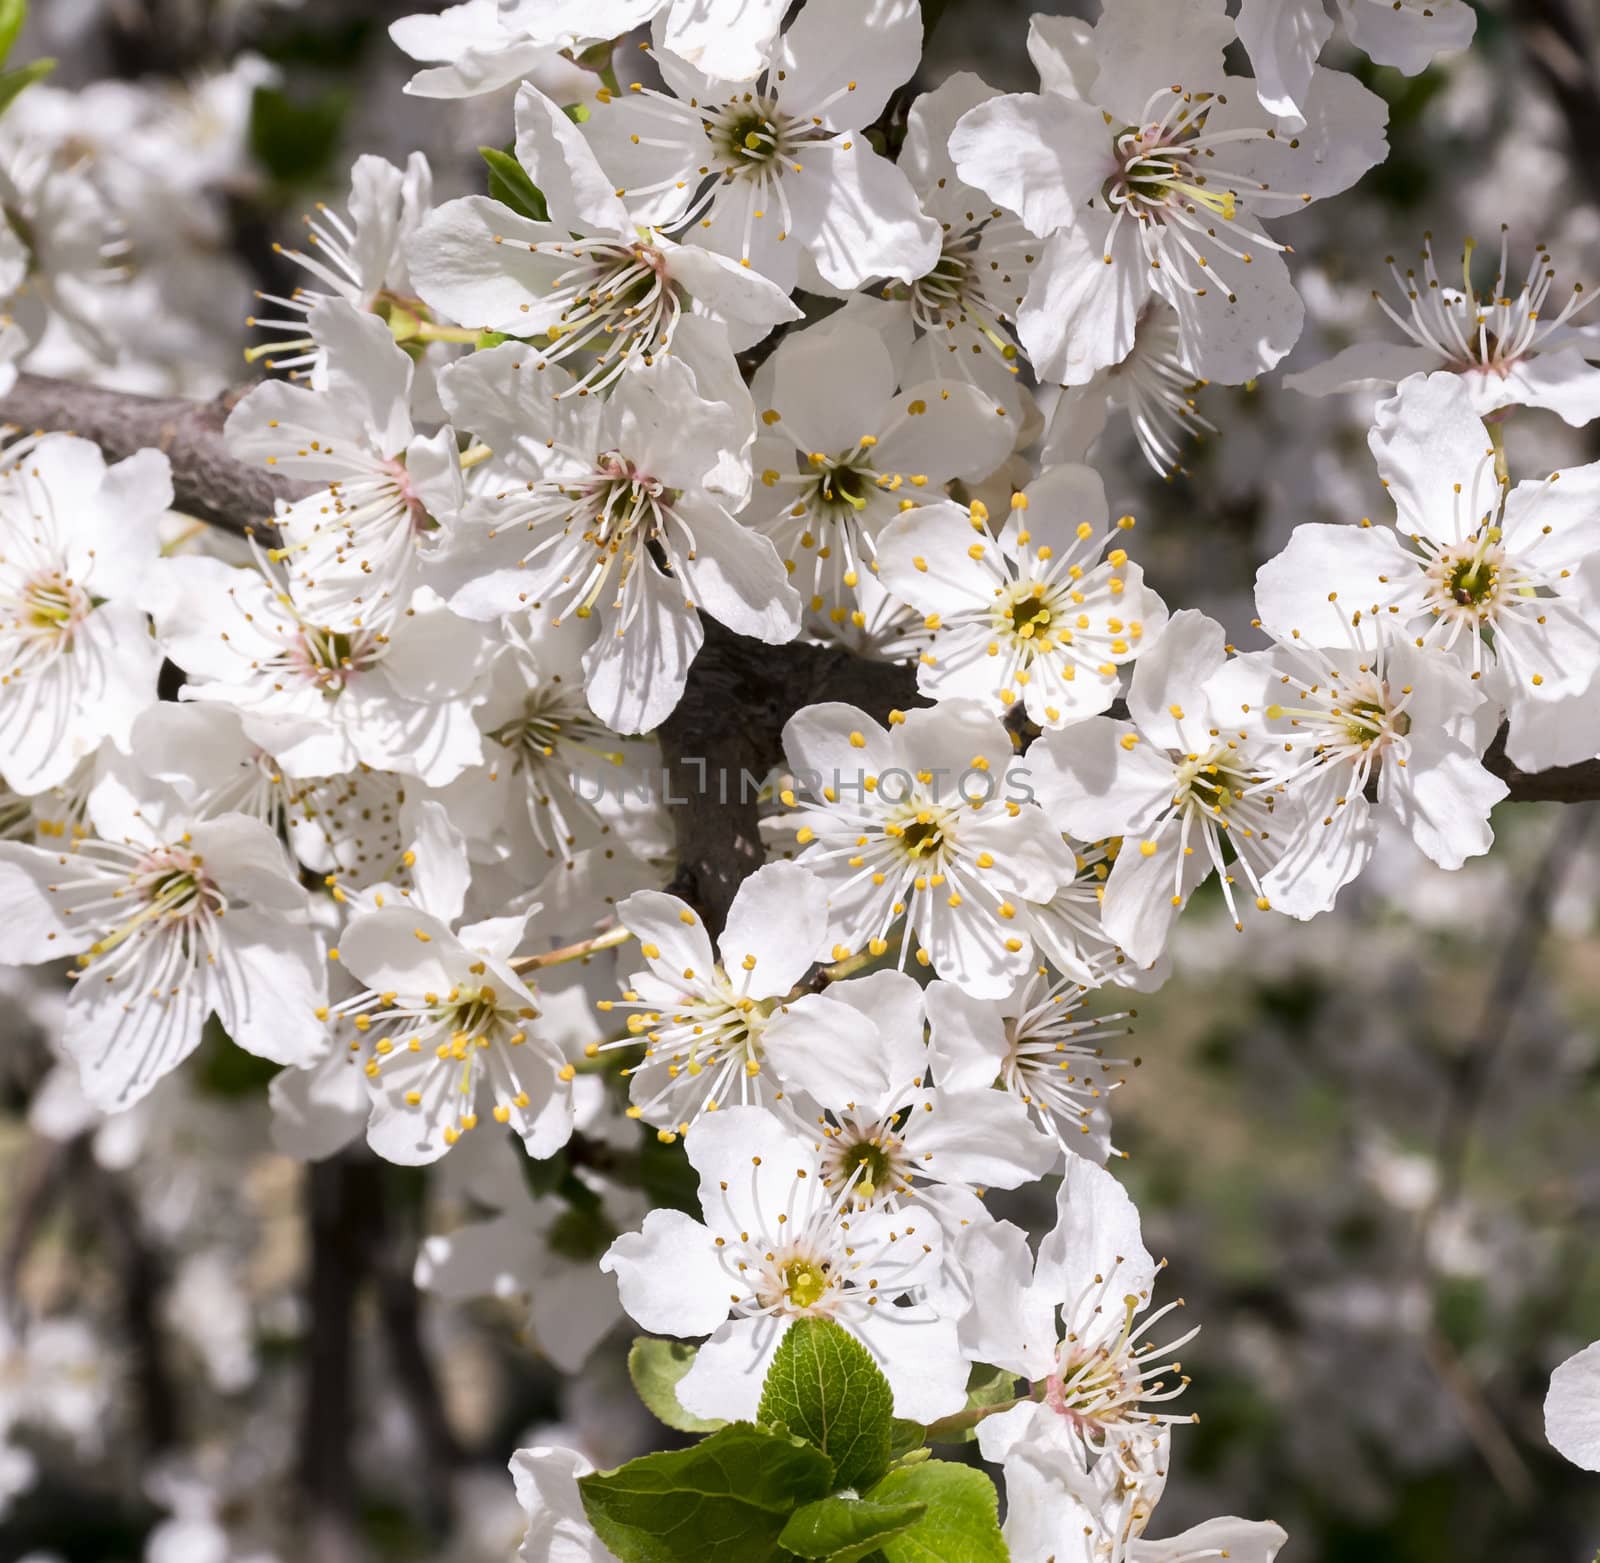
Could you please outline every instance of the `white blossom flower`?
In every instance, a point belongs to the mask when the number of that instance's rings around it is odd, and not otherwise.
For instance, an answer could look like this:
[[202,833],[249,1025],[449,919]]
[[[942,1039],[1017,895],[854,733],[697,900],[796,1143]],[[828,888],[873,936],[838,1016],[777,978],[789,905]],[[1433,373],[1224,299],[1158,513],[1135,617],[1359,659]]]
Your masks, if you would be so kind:
[[1395,397],[1380,405],[1370,444],[1396,511],[1395,526],[1305,524],[1257,576],[1257,603],[1263,625],[1275,638],[1328,647],[1350,644],[1353,626],[1376,617],[1423,646],[1453,653],[1506,709],[1510,725],[1506,752],[1525,770],[1587,758],[1600,750],[1600,708],[1589,696],[1600,668],[1600,633],[1592,615],[1596,584],[1583,566],[1600,545],[1600,464],[1570,469],[1507,489],[1498,478],[1492,440],[1460,378],[1441,373],[1408,378]]
[[[1250,58],[1261,103],[1294,129],[1304,126],[1303,108],[1315,77],[1317,58],[1335,26],[1322,0],[1242,0],[1237,19],[1238,35]],[[1337,0],[1338,14],[1350,42],[1378,64],[1395,67],[1408,76],[1425,70],[1438,53],[1466,48],[1476,32],[1476,13],[1467,0]]]
[[614,1282],[600,1271],[596,1262],[619,1233],[642,1220],[647,1205],[643,1194],[579,1167],[560,1194],[530,1195],[524,1173],[525,1157],[509,1136],[473,1135],[443,1164],[442,1179],[447,1188],[453,1181],[474,1210],[494,1212],[488,1218],[467,1221],[423,1239],[413,1275],[418,1288],[444,1300],[459,1301],[480,1297],[526,1300],[528,1329],[540,1352],[564,1373],[577,1373],[603,1338],[623,1317]]
[[146,575],[159,553],[158,522],[173,500],[167,456],[148,449],[108,468],[97,445],[68,435],[49,435],[0,451],[0,774],[20,794],[35,794],[60,785],[107,739],[125,750],[134,717],[155,699],[161,655],[138,597]]
[[1387,341],[1357,342],[1309,370],[1285,377],[1284,386],[1316,397],[1362,387],[1392,387],[1416,373],[1447,371],[1458,376],[1467,388],[1474,409],[1482,418],[1518,406],[1550,409],[1575,428],[1600,418],[1600,368],[1590,361],[1600,357],[1600,347],[1569,323],[1597,296],[1577,284],[1559,309],[1550,304],[1557,274],[1546,246],[1538,245],[1520,290],[1511,290],[1507,229],[1503,228],[1498,267],[1492,289],[1480,295],[1472,281],[1473,242],[1464,245],[1461,288],[1443,286],[1437,271],[1430,238],[1423,242],[1421,275],[1409,267],[1403,275],[1392,258],[1389,266],[1405,302],[1400,310],[1375,290],[1373,295],[1383,312],[1407,339],[1404,344]]
[[1558,1366],[1553,1373],[1544,1406],[1546,1436],[1551,1445],[1569,1461],[1587,1470],[1600,1470],[1600,1341],[1576,1353]]
[[502,13],[527,27],[532,37],[572,47],[585,42],[617,38],[660,17],[657,38],[668,50],[708,75],[741,82],[758,76],[766,66],[786,8],[781,0],[737,0],[717,5],[708,0],[502,0]]
[[1384,104],[1347,75],[1318,69],[1306,98],[1307,131],[1282,137],[1245,80],[1224,74],[1221,53],[1234,32],[1221,0],[1193,0],[1177,17],[1165,0],[1110,0],[1087,43],[1096,72],[1081,96],[1069,96],[1064,82],[1043,93],[1000,96],[971,111],[956,128],[950,145],[960,177],[1019,215],[1033,233],[1047,237],[1017,321],[1022,341],[1040,376],[1076,386],[1128,356],[1143,305],[1154,293],[1178,311],[1184,357],[1199,376],[1240,384],[1281,359],[1299,335],[1303,312],[1282,258],[1285,247],[1259,224],[1347,187],[1384,155]]
[[25,964],[76,956],[73,993],[67,1007],[61,1047],[77,1064],[86,1096],[97,1107],[114,1111],[135,1102],[195,1049],[207,1017],[214,1013],[236,1045],[275,1062],[303,1064],[319,1054],[321,1029],[312,1013],[325,989],[318,940],[304,919],[306,900],[279,842],[261,822],[236,814],[189,821],[177,795],[126,773],[97,786],[89,804],[95,834],[62,853],[11,842],[0,843],[0,908],[9,960]]
[[1076,1018],[1088,990],[1068,978],[1053,981],[1042,966],[1020,981],[1010,995],[999,1001],[978,1000],[948,982],[935,981],[926,989],[930,1061],[936,1081],[949,1092],[978,1091],[996,1085],[1018,1099],[1059,1149],[1103,1164],[1113,1150],[1107,1096],[1126,1082],[1127,1059],[1107,1057],[1101,1043],[1128,1030],[1113,1023],[1129,1018],[1126,1011],[1090,1019]]
[[1110,408],[1124,409],[1140,448],[1153,471],[1165,478],[1188,473],[1183,463],[1184,442],[1220,433],[1216,424],[1199,412],[1196,393],[1207,384],[1186,359],[1179,316],[1164,300],[1153,297],[1142,307],[1134,324],[1131,350],[1122,361],[1098,373],[1084,386],[1063,387],[1050,410],[1039,448],[1041,465],[1080,461],[1103,431]]
[[[529,355],[576,371],[569,395],[598,390],[674,349],[698,357],[744,350],[801,313],[780,288],[760,274],[713,250],[679,243],[634,221],[577,127],[555,103],[528,85],[516,97],[516,153],[545,198],[549,221],[534,221],[487,197],[468,197],[441,205],[413,240],[409,253],[418,291],[429,305],[465,325],[540,341]],[[717,320],[727,337],[677,329],[689,313]]]
[[659,810],[643,806],[662,765],[659,747],[651,740],[621,739],[594,715],[585,697],[582,658],[595,638],[575,623],[556,630],[507,620],[499,627],[504,642],[496,648],[485,702],[475,714],[484,736],[485,760],[438,793],[463,830],[475,860],[506,860],[523,870],[540,859],[570,860],[576,853],[611,837],[643,859],[664,854],[670,838]]
[[917,65],[923,36],[920,9],[912,0],[809,0],[774,46],[765,70],[751,83],[715,78],[672,53],[658,25],[654,57],[670,92],[625,82],[623,91],[597,90],[582,128],[610,182],[636,222],[669,231],[749,265],[787,292],[813,274],[834,288],[851,290],[874,278],[915,279],[931,270],[939,253],[939,225],[921,212],[905,174],[871,148],[863,132]]
[[1013,434],[1006,411],[973,385],[932,380],[899,391],[895,358],[877,325],[851,307],[838,316],[785,338],[755,380],[755,393],[765,404],[752,461],[761,479],[745,512],[745,520],[770,539],[814,612],[847,608],[858,600],[860,584],[875,568],[879,539],[886,525],[914,506],[940,498],[951,479],[975,480],[988,475],[1010,454]]
[[1004,717],[1020,700],[1030,720],[1042,727],[1060,727],[1105,710],[1121,691],[1121,669],[1159,636],[1167,609],[1122,547],[1104,551],[1133,518],[1109,526],[1104,488],[1098,474],[1086,466],[1053,467],[1012,498],[1010,511],[995,539],[984,507],[975,502],[968,513],[948,502],[909,511],[885,531],[880,546],[880,576],[887,587],[925,613],[932,643],[919,659],[918,690],[932,698],[968,697],[981,700]]
[[877,1079],[873,1027],[852,1010],[823,995],[792,995],[816,960],[827,958],[829,924],[826,889],[805,867],[776,862],[754,872],[738,889],[715,955],[701,918],[676,896],[648,889],[628,897],[617,910],[620,922],[637,936],[648,968],[629,975],[622,1001],[602,1001],[601,1010],[628,1010],[628,1038],[601,1046],[600,1052],[645,1043],[643,1060],[629,1068],[631,1115],[657,1126],[669,1142],[709,1112],[734,1104],[766,1106],[792,1119],[796,1110],[787,1095],[795,1090],[826,1094],[870,1089]]
[[237,812],[260,820],[275,832],[284,831],[295,859],[306,869],[356,887],[393,879],[403,873],[405,778],[358,763],[348,771],[324,776],[290,777],[275,758],[248,737],[239,710],[213,703],[159,702],[148,707],[134,723],[129,748],[139,769],[174,788],[193,808],[198,817]]
[[934,1055],[925,1042],[923,994],[914,979],[890,969],[830,986],[829,999],[856,1009],[872,1022],[876,1033],[873,1050],[880,1078],[871,1094],[853,1094],[843,1080],[824,1092],[813,1092],[824,1186],[831,1192],[849,1189],[857,1209],[899,1210],[908,1203],[929,1209],[951,1237],[969,1222],[989,1220],[980,1199],[987,1188],[1016,1188],[1042,1177],[1058,1159],[1056,1142],[1031,1122],[1024,1105],[1006,1092],[989,1089],[994,1079],[925,1079]]
[[1243,876],[1263,911],[1270,905],[1262,882],[1294,831],[1293,800],[1260,785],[1263,779],[1256,750],[1243,733],[1222,730],[1206,702],[1207,681],[1227,660],[1221,627],[1193,610],[1182,610],[1137,664],[1127,699],[1134,723],[1097,717],[1045,733],[1026,756],[1042,803],[1052,819],[1082,841],[1126,836],[1106,881],[1102,915],[1105,932],[1139,966],[1148,966],[1160,955],[1173,922],[1191,892],[1215,870],[1235,925],[1242,927],[1235,898],[1235,876]]
[[799,858],[828,888],[830,931],[844,951],[865,948],[877,956],[889,952],[891,934],[899,923],[897,962],[902,968],[915,943],[918,961],[977,997],[1000,997],[1031,964],[1032,941],[1017,917],[1020,902],[1045,901],[1071,872],[1071,857],[1037,806],[1003,724],[974,701],[949,700],[934,708],[894,714],[887,730],[855,707],[833,702],[802,708],[784,728],[784,748],[805,803],[784,792],[803,852]]
[[624,1308],[645,1329],[677,1336],[710,1335],[676,1390],[684,1408],[701,1417],[753,1418],[770,1360],[793,1319],[804,1317],[830,1318],[854,1334],[872,1354],[893,1390],[895,1414],[925,1422],[959,1409],[964,1399],[967,1368],[957,1349],[956,1326],[918,1297],[939,1275],[943,1247],[937,1222],[909,1206],[898,1212],[854,1210],[850,1187],[825,1189],[820,1158],[805,1138],[759,1107],[736,1107],[702,1117],[684,1142],[689,1160],[699,1175],[704,1222],[676,1210],[656,1209],[646,1216],[640,1232],[619,1237],[600,1264],[617,1278]]
[[185,557],[165,561],[152,579],[151,606],[161,644],[189,676],[182,698],[221,702],[239,710],[247,738],[273,756],[285,775],[295,779],[336,776],[362,765],[443,785],[482,760],[482,743],[472,710],[486,696],[481,683],[488,648],[478,627],[452,613],[430,588],[418,588],[409,601],[385,598],[346,631],[329,627],[299,609],[292,593],[259,570],[231,568],[211,559]]
[[407,267],[407,245],[431,207],[432,173],[424,153],[412,152],[403,170],[373,153],[354,160],[345,214],[319,202],[315,216],[305,216],[307,252],[276,246],[278,252],[308,273],[317,285],[296,287],[288,297],[257,292],[256,299],[288,312],[285,317],[251,316],[246,325],[276,334],[279,339],[246,352],[248,361],[262,359],[269,370],[307,371],[313,388],[327,388],[326,344],[309,320],[314,307],[331,298],[341,298],[357,310],[374,313],[401,326],[420,315],[420,301],[414,296]]
[[38,343],[52,319],[58,319],[84,351],[103,362],[115,356],[114,344],[97,317],[103,295],[126,280],[120,224],[71,148],[24,134],[19,139],[8,134],[0,148],[0,310],[31,346]]
[[1164,1482],[1161,1478],[1129,1483],[1120,1472],[1100,1464],[1087,1472],[1051,1453],[1018,1448],[1005,1463],[1007,1515],[1003,1533],[1011,1563],[1208,1563],[1221,1558],[1233,1563],[1272,1563],[1289,1538],[1277,1524],[1226,1517],[1204,1521],[1172,1537],[1153,1542],[1144,1534]]
[[436,1161],[478,1124],[481,1107],[521,1138],[530,1156],[548,1158],[571,1137],[573,1066],[535,1023],[539,1015],[537,997],[516,971],[512,958],[528,937],[528,922],[536,908],[471,922],[462,920],[469,874],[464,841],[435,802],[421,806],[422,830],[408,864],[418,871],[411,891],[377,889],[364,894],[331,956],[362,985],[359,992],[317,1012],[341,1034],[353,1030],[352,1050],[362,1050],[374,1100],[367,1141],[384,1159],[412,1166]]
[[959,1257],[975,1283],[971,1307],[961,1322],[963,1348],[968,1356],[1044,1384],[1042,1399],[1028,1398],[979,1422],[977,1438],[985,1458],[1001,1462],[1018,1449],[1058,1452],[1085,1467],[1102,1455],[1134,1476],[1165,1427],[1194,1418],[1164,1408],[1182,1393],[1188,1382],[1173,1356],[1198,1330],[1159,1346],[1144,1337],[1161,1319],[1183,1304],[1178,1298],[1146,1314],[1158,1270],[1141,1239],[1138,1211],[1113,1175],[1081,1157],[1069,1157],[1057,1199],[1057,1222],[1032,1257],[1023,1231],[1007,1222],[969,1227],[960,1237]]
[[538,1446],[515,1451],[509,1464],[518,1500],[528,1517],[528,1529],[517,1554],[522,1563],[617,1563],[613,1553],[602,1543],[585,1515],[577,1479],[592,1472],[592,1464],[574,1448]]
[[[1207,682],[1208,698],[1219,719],[1261,739],[1262,787],[1285,787],[1294,794],[1307,824],[1263,880],[1273,906],[1302,918],[1330,910],[1338,891],[1358,875],[1377,846],[1376,812],[1396,820],[1432,860],[1451,870],[1493,844],[1488,814],[1509,789],[1480,763],[1498,715],[1455,659],[1393,640],[1381,618],[1340,650],[1319,649],[1298,641],[1233,658]],[[1367,799],[1368,784],[1375,784],[1376,804]]]
[[484,620],[533,611],[556,623],[597,614],[601,631],[585,658],[586,691],[594,713],[617,732],[647,732],[675,708],[703,635],[701,607],[734,630],[777,644],[795,637],[800,605],[770,544],[736,521],[725,506],[741,502],[750,477],[745,456],[754,416],[741,382],[706,384],[676,355],[629,373],[607,398],[560,396],[574,382],[558,365],[543,366],[521,343],[506,343],[454,364],[441,378],[441,391],[456,422],[490,443],[502,488],[470,500],[451,546],[469,562],[471,579],[450,598],[456,611]]
[[579,96],[592,73],[566,56],[555,43],[536,41],[533,26],[541,0],[462,0],[436,13],[419,13],[396,19],[388,27],[390,39],[408,56],[430,67],[416,72],[403,89],[409,94],[432,99],[459,99],[489,93],[531,76],[548,90]]
[[[56,1436],[83,1456],[99,1452],[104,1446],[109,1412],[117,1386],[116,1366],[102,1334],[84,1319],[71,1315],[35,1318],[24,1324],[9,1317],[10,1306],[0,1312],[0,1459],[5,1458],[4,1434],[16,1428],[30,1428]],[[5,1475],[0,1474],[0,1507],[6,1495]]]
[[1075,875],[1064,881],[1047,901],[1025,904],[1020,915],[1033,936],[1037,950],[1057,971],[1086,988],[1096,988],[1108,982],[1152,991],[1163,983],[1167,974],[1161,961],[1146,969],[1132,963],[1106,931],[1103,918],[1104,889],[1123,844],[1119,836],[1091,843],[1076,843],[1064,836],[1075,863]]
[[925,213],[939,223],[943,240],[937,259],[925,274],[909,281],[891,281],[881,286],[881,295],[914,329],[917,338],[903,367],[907,378],[971,382],[1006,409],[1019,431],[1026,425],[1027,399],[1020,382],[1021,355],[1014,339],[1014,324],[1040,244],[1014,214],[998,207],[959,177],[947,147],[955,124],[966,112],[996,96],[995,90],[974,73],[956,72],[912,103],[897,166],[908,176]]
[[386,597],[402,597],[414,579],[418,557],[438,516],[453,517],[464,501],[455,434],[448,427],[427,438],[416,433],[410,411],[414,366],[382,319],[337,297],[316,303],[307,311],[312,333],[327,353],[323,390],[272,380],[255,387],[231,412],[224,430],[230,451],[241,460],[262,462],[285,476],[326,486],[283,507],[274,519],[283,541],[268,557],[286,563],[299,605],[332,628],[348,632]]

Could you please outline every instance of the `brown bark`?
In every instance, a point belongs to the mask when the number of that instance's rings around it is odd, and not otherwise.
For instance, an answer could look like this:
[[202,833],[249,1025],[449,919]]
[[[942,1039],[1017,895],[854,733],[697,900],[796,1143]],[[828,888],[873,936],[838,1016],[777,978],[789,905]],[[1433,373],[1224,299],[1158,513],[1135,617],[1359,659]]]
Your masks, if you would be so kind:
[[179,397],[152,397],[98,388],[23,372],[8,395],[0,397],[0,421],[24,432],[72,432],[97,443],[112,462],[150,446],[164,451],[172,462],[176,510],[236,534],[271,532],[276,499],[296,497],[306,489],[275,476],[267,467],[242,463],[229,454],[223,438],[224,420],[249,387],[236,388],[209,402]]

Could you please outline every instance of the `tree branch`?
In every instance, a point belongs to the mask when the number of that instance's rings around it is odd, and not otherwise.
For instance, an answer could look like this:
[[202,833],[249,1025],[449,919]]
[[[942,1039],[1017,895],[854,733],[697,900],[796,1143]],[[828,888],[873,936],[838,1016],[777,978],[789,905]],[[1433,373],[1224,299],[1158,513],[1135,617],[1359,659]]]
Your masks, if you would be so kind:
[[799,644],[771,646],[737,636],[707,620],[705,642],[690,671],[683,698],[658,731],[670,789],[666,799],[675,831],[677,871],[669,889],[695,905],[715,932],[720,931],[739,884],[765,860],[759,829],[758,793],[761,781],[782,759],[783,724],[802,706],[829,700],[848,701],[882,720],[891,709],[916,703],[914,668],[862,659],[846,651]]
[[357,1294],[370,1271],[371,1252],[369,1236],[380,1208],[380,1171],[370,1159],[355,1151],[310,1164],[304,1177],[310,1265],[307,1294],[310,1335],[305,1353],[299,1475],[308,1563],[352,1563],[362,1555],[357,1495],[351,1452],[354,1441],[355,1399],[354,1333]]
[[161,398],[99,388],[22,372],[9,394],[0,398],[0,422],[24,432],[70,432],[96,442],[111,461],[119,460],[150,446],[164,451],[172,462],[176,510],[234,533],[271,531],[276,499],[295,499],[308,490],[304,485],[287,483],[265,467],[240,462],[228,452],[222,433],[226,417],[250,387],[236,388],[207,403],[180,397]]
[[[914,668],[864,660],[842,650],[799,644],[770,646],[740,637],[707,620],[705,644],[691,669],[683,700],[660,728],[677,848],[677,870],[671,889],[696,905],[714,928],[720,928],[740,882],[765,859],[759,832],[759,784],[782,759],[781,728],[797,709],[823,700],[848,700],[879,719],[917,700]],[[173,463],[177,508],[235,533],[262,528],[278,498],[294,498],[304,490],[229,455],[222,437],[222,423],[243,392],[233,391],[211,402],[139,396],[24,373],[0,403],[0,418],[27,429],[70,430],[95,440],[115,460],[149,444],[166,451]],[[1502,735],[1484,758],[1489,769],[1509,783],[1511,801],[1576,803],[1600,799],[1600,759],[1535,773],[1522,772],[1506,758]]]

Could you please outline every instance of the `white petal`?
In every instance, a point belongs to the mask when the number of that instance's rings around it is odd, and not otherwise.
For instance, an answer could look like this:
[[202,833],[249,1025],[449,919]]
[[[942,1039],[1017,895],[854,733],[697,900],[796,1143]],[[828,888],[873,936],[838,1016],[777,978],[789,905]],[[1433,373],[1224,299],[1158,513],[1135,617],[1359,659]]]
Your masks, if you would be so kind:
[[1391,0],[1339,0],[1340,11],[1351,42],[1368,54],[1376,64],[1393,66],[1406,75],[1416,75],[1426,68],[1437,53],[1465,48],[1476,34],[1476,12],[1463,0],[1434,0],[1426,9],[1394,5]]
[[1092,90],[1097,104],[1131,124],[1144,124],[1149,116],[1148,100],[1180,83],[1190,90],[1215,89],[1223,85],[1223,51],[1233,39],[1233,26],[1226,14],[1224,0],[1189,0],[1179,9],[1161,0],[1119,0],[1115,6],[1108,6],[1094,27],[1093,46],[1100,68]]
[[700,1336],[717,1329],[727,1317],[731,1292],[739,1289],[723,1271],[708,1228],[682,1212],[659,1208],[646,1214],[641,1231],[620,1236],[599,1262],[601,1270],[616,1275],[623,1308],[639,1325],[653,1332],[678,1336]]
[[533,1448],[516,1451],[510,1463],[517,1498],[528,1518],[528,1529],[517,1554],[523,1563],[615,1563],[614,1556],[595,1534],[583,1510],[577,1479],[591,1471],[590,1463],[577,1451],[565,1448]]
[[575,122],[532,83],[524,83],[515,98],[516,158],[546,199],[550,220],[559,228],[586,233],[591,231],[623,235],[632,232],[628,212]]
[[1391,387],[1412,375],[1441,367],[1440,354],[1414,344],[1376,341],[1355,343],[1309,369],[1286,375],[1283,381],[1285,388],[1307,395],[1320,397],[1356,389]]
[[819,879],[796,863],[772,863],[758,870],[742,882],[728,913],[726,927],[718,943],[724,967],[745,994],[758,999],[785,995],[805,976],[814,961],[827,955],[827,893]]
[[1500,501],[1488,431],[1473,409],[1469,393],[1458,376],[1444,372],[1411,377],[1400,385],[1394,397],[1379,404],[1369,444],[1396,508],[1400,530],[1445,542],[1459,541],[1473,533]]
[[1320,0],[1242,0],[1236,26],[1254,71],[1258,96],[1263,106],[1286,121],[1291,129],[1304,125],[1299,110],[1311,83],[1313,67],[1334,26]]
[[1544,1407],[1546,1436],[1551,1445],[1569,1461],[1587,1470],[1600,1471],[1600,1342],[1596,1342],[1566,1360],[1553,1372]]
[[326,972],[321,945],[312,930],[285,923],[280,915],[236,905],[225,916],[213,966],[208,977],[210,1002],[231,1039],[245,1050],[274,1062],[302,1067],[319,1057],[326,1046],[326,1031],[314,1012],[326,1001]]
[[1008,94],[991,99],[965,115],[951,136],[950,150],[961,178],[1020,215],[1030,231],[1042,237],[1074,222],[1083,204],[1100,189],[1113,167],[1111,134],[1099,109],[1051,94]]
[[693,1366],[677,1385],[678,1400],[685,1410],[698,1417],[753,1421],[759,1407],[762,1385],[790,1320],[780,1317],[741,1318],[726,1321],[698,1350]]
[[1076,1156],[1068,1159],[1057,1197],[1057,1223],[1041,1242],[1036,1265],[1036,1284],[1051,1288],[1054,1296],[1066,1304],[1082,1294],[1087,1277],[1105,1276],[1111,1289],[1106,1295],[1138,1297],[1141,1310],[1147,1304],[1156,1273],[1156,1265],[1143,1244],[1138,1211],[1124,1188],[1111,1173]]
[[1087,386],[1097,373],[1124,361],[1134,351],[1139,318],[1150,297],[1149,263],[1144,259],[1134,223],[1122,222],[1113,238],[1103,214],[1096,212],[1047,240],[1017,315],[1018,332],[1040,376],[1067,386]]

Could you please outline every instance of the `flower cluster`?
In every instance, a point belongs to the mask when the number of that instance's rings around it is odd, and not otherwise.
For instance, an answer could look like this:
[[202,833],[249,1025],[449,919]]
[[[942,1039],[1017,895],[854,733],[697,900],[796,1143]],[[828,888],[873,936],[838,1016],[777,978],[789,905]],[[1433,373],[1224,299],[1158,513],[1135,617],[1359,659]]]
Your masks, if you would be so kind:
[[[702,1341],[671,1395],[686,1425],[765,1421],[763,1387],[799,1321],[830,1321],[867,1351],[904,1422],[969,1432],[1006,1479],[1005,1555],[1021,1563],[1272,1558],[1286,1538],[1275,1524],[1227,1518],[1146,1540],[1185,1412],[1181,1308],[1109,1163],[1130,1012],[1103,991],[1157,987],[1184,907],[1211,880],[1234,925],[1328,913],[1396,828],[1444,870],[1488,851],[1508,764],[1529,773],[1600,755],[1600,465],[1514,473],[1503,430],[1518,407],[1547,407],[1577,426],[1600,414],[1592,347],[1539,248],[1516,294],[1508,239],[1493,281],[1442,287],[1430,251],[1386,313],[1405,341],[1353,347],[1297,382],[1307,393],[1379,386],[1369,444],[1387,508],[1350,524],[1303,523],[1257,575],[1254,621],[1227,628],[1151,587],[1095,451],[1109,411],[1123,409],[1157,472],[1179,470],[1202,382],[1254,383],[1294,348],[1305,317],[1291,253],[1296,214],[1353,186],[1386,155],[1384,101],[1317,59],[1335,24],[1319,3],[1107,0],[1094,24],[1037,16],[1028,37],[1039,90],[1001,94],[970,73],[916,93],[923,20],[914,0],[738,2],[469,3],[395,24],[420,96],[462,97],[521,82],[492,194],[434,202],[427,160],[356,162],[347,207],[313,219],[303,287],[264,304],[254,356],[277,370],[229,412],[228,452],[283,485],[275,513],[239,517],[247,548],[162,530],[175,496],[168,457],[151,448],[115,462],[70,433],[20,435],[0,454],[0,913],[9,963],[69,963],[59,1048],[94,1108],[133,1109],[214,1029],[271,1064],[276,1143],[312,1160],[359,1141],[405,1167],[445,1161],[486,1219],[429,1240],[416,1281],[444,1297],[529,1293],[532,1338],[571,1372],[624,1313],[649,1333]],[[710,638],[784,666],[787,645],[899,666],[904,709],[801,696],[760,781],[758,855],[723,919],[674,853],[675,813],[745,782],[705,771],[693,805],[653,788],[664,722],[692,750],[696,704],[745,696],[695,671]],[[41,88],[7,118],[0,178],[1,351],[27,354],[52,324],[93,348],[120,250],[88,174],[40,159]],[[519,1453],[528,1563],[614,1556],[565,1454]],[[1464,0],[1338,0],[1349,43],[1406,72],[1472,38]],[[653,1206],[617,1167],[640,1148],[687,1161],[693,1197]],[[984,1197],[1056,1178],[1055,1225],[1036,1247]],[[531,1192],[520,1171],[578,1146],[616,1149]],[[136,140],[96,163],[97,179],[140,168]],[[0,1402],[0,1434],[27,1415],[27,1384]]]

